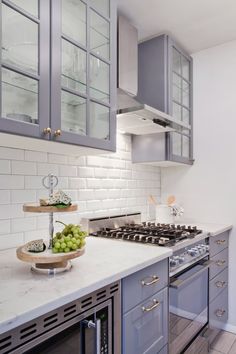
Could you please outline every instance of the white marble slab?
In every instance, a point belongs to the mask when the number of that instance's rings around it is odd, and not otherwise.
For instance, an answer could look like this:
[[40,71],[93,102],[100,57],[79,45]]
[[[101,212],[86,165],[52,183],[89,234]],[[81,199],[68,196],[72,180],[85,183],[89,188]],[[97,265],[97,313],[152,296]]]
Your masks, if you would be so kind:
[[143,268],[169,257],[172,253],[171,249],[114,240],[98,239],[94,237],[88,237],[87,242],[86,251],[85,255],[73,261],[73,269],[69,272],[52,276],[39,275],[31,272],[29,264],[19,261],[16,257],[14,249],[3,251],[0,252],[0,333],[5,332],[43,314],[67,303],[90,293],[98,289],[133,273]]

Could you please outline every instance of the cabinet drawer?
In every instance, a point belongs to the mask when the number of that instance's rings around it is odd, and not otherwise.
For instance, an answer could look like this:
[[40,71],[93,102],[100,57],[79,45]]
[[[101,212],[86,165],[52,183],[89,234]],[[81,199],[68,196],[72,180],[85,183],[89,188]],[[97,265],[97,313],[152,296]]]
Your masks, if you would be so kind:
[[222,291],[228,287],[228,268],[227,268],[221,272],[215,277],[210,281],[209,296],[209,300],[210,302],[214,300]]
[[123,279],[122,287],[123,299],[123,314],[129,310],[149,297],[168,285],[168,259],[165,260],[150,266],[127,277]]
[[168,290],[166,288],[146,300],[127,313],[123,318],[123,354],[156,354],[167,344],[168,336]]
[[224,249],[228,247],[228,242],[229,236],[228,232],[226,232],[219,234],[220,235],[214,237],[210,237],[210,257],[211,257],[222,251]]
[[213,300],[209,305],[209,327],[212,328],[220,328],[221,325],[227,321],[228,317],[228,289],[225,289],[222,293]]
[[216,255],[215,256],[210,258],[212,262],[211,266],[210,267],[210,279],[212,279],[222,271],[226,268],[228,267],[228,248],[225,249]]

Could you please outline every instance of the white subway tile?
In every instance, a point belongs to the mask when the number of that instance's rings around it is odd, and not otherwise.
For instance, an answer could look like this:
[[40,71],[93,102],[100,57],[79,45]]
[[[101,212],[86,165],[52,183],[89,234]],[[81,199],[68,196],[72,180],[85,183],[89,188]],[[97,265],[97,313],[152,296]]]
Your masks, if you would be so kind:
[[74,189],[85,189],[86,187],[86,180],[81,178],[69,178],[69,188]]
[[119,169],[110,169],[108,172],[108,177],[111,178],[120,178],[121,176],[121,170]]
[[6,220],[0,220],[0,235],[5,234],[9,234],[11,232],[10,225],[10,220],[8,219]]
[[81,166],[85,166],[86,164],[86,157],[84,156],[77,156],[79,157],[72,156],[68,156],[68,161],[67,163],[72,165]]
[[37,230],[26,231],[24,234],[24,243],[34,240],[40,239],[44,239],[47,243],[49,241],[48,230],[47,228],[43,229]]
[[99,168],[95,167],[94,170],[94,174],[96,178],[107,178],[110,170],[103,168]]
[[49,153],[48,156],[48,162],[54,164],[67,164],[68,160],[68,157],[66,155],[62,155]]
[[77,175],[77,168],[75,166],[65,165],[60,165],[59,168],[59,176],[76,177]]
[[25,159],[26,161],[39,162],[47,162],[48,156],[49,155],[45,152],[29,151],[25,151]]
[[50,174],[53,174],[58,176],[59,172],[59,170],[58,165],[54,164],[38,163],[38,175],[43,176]]
[[132,178],[132,174],[130,170],[121,170],[121,178],[124,179],[131,179]]
[[24,189],[25,190],[15,190],[11,191],[11,200],[13,204],[16,203],[25,203],[36,202],[36,191],[32,190],[28,190]]
[[111,199],[119,198],[123,195],[122,194],[123,191],[119,189],[109,189],[108,192],[108,198]]
[[90,201],[87,201],[87,209],[92,211],[95,210],[99,210],[101,207],[101,202],[100,200],[96,200],[92,201],[88,200]]
[[23,189],[24,187],[24,177],[22,176],[3,175],[1,176],[0,174],[0,189],[4,190],[13,189]]
[[96,178],[92,179],[87,179],[87,186],[89,189],[92,188],[102,188],[102,180],[98,179],[94,179]]
[[9,234],[1,235],[0,238],[0,249],[2,250],[10,248],[14,248],[22,245],[23,243],[24,245],[24,234],[22,233],[17,233],[15,234]]
[[114,160],[113,164],[114,168],[125,169],[126,167],[126,161],[120,160]]
[[11,196],[10,191],[4,190],[0,190],[0,204],[9,204],[11,200]]
[[98,199],[100,200],[107,199],[108,197],[108,190],[104,189],[95,189],[93,195],[94,193],[94,199]]
[[34,217],[29,217],[25,218],[21,218],[13,220],[11,220],[11,229],[13,233],[34,230],[36,229],[36,218]]
[[88,167],[78,167],[78,177],[86,177],[86,178],[90,177],[94,177],[94,168]]
[[[42,182],[42,177],[40,176],[25,176],[25,188],[28,189],[41,189],[41,191],[43,187]],[[45,195],[47,195],[48,194],[45,188]]]
[[82,189],[84,190],[79,190],[78,193],[78,198],[79,202],[81,200],[85,201],[87,200],[91,200],[95,199],[95,197],[94,190],[92,189]]
[[0,218],[1,220],[6,219],[13,219],[17,218],[24,217],[24,213],[21,204],[9,204],[5,205],[4,204],[0,205]]
[[18,161],[12,161],[12,174],[19,175],[36,175],[37,170],[36,165],[37,164],[32,162]]
[[10,160],[0,160],[0,174],[11,174],[11,164]]
[[1,159],[18,160],[24,160],[24,150],[10,148],[0,147],[0,157]]

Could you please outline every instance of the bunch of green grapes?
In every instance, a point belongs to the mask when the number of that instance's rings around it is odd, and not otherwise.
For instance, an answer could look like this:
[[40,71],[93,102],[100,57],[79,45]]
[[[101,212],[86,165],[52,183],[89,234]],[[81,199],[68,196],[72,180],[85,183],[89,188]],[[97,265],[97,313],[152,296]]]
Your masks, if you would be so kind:
[[86,232],[82,231],[79,225],[75,225],[71,224],[67,225],[61,222],[57,221],[65,226],[63,230],[61,232],[57,232],[54,238],[53,239],[53,250],[52,248],[53,253],[66,253],[80,249],[84,246],[85,246],[85,237],[87,236]]

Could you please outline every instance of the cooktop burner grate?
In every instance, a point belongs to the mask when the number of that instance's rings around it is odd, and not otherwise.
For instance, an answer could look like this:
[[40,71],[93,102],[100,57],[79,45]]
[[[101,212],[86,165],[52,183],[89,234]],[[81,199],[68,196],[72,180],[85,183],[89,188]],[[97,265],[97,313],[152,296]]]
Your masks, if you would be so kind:
[[116,228],[103,227],[98,230],[89,234],[92,236],[119,239],[130,241],[145,243],[161,246],[172,246],[181,240],[193,238],[197,235],[203,232],[196,227],[181,225],[153,223],[149,222],[145,222],[140,224],[130,223],[124,225]]

